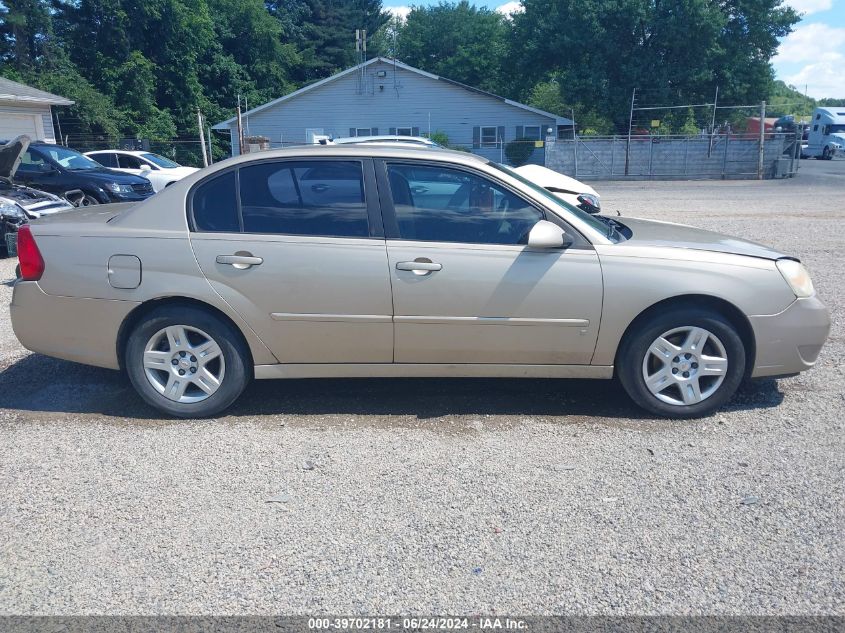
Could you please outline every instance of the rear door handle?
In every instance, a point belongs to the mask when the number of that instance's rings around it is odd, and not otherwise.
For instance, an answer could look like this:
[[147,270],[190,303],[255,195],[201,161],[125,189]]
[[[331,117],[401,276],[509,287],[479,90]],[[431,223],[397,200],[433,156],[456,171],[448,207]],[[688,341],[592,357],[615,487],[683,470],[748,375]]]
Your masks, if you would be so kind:
[[237,269],[247,269],[253,266],[259,265],[263,263],[263,258],[254,256],[250,254],[241,253],[237,253],[233,255],[219,255],[215,258],[217,263],[230,265]]
[[427,275],[433,272],[442,270],[442,264],[431,262],[430,260],[423,258],[419,258],[418,260],[414,261],[397,262],[396,267],[397,270],[410,271],[417,275]]

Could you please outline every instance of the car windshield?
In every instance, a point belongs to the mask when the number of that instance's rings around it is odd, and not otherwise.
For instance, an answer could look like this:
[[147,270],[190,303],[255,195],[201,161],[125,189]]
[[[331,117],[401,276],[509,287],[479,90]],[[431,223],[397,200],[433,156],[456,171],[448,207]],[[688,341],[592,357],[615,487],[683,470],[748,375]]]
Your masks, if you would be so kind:
[[592,228],[608,238],[617,241],[620,237],[614,226],[565,202],[543,187],[533,182],[506,166],[498,163],[491,162],[490,165],[516,179],[544,197],[550,203],[574,215],[580,220],[587,224]]
[[101,169],[103,166],[90,158],[70,149],[58,146],[41,146],[37,148],[41,154],[45,155],[64,168],[72,171],[83,170]]
[[181,166],[177,163],[159,155],[152,153],[145,153],[140,156],[159,167],[167,169],[176,168]]

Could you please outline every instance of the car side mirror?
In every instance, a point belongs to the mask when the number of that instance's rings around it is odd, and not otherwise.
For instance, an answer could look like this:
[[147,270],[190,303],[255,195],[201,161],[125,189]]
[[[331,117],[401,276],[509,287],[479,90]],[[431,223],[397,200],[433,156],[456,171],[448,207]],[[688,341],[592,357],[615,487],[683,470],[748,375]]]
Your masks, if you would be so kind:
[[544,249],[561,248],[565,245],[567,239],[565,231],[557,225],[546,220],[540,220],[534,225],[529,233],[528,240],[528,246],[532,248],[540,248]]
[[151,171],[152,168],[148,165],[146,164],[142,164],[140,168],[140,170],[145,172],[147,171]]

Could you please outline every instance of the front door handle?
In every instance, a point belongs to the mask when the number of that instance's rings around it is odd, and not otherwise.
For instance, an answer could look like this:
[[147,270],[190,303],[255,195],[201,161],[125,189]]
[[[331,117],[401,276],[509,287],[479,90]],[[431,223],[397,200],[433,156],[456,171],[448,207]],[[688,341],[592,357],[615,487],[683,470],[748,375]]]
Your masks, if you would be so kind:
[[219,264],[223,264],[230,265],[237,269],[243,270],[263,263],[263,258],[254,256],[250,253],[242,252],[238,252],[232,255],[218,255],[215,261]]
[[418,258],[417,260],[411,261],[397,262],[396,267],[397,270],[410,271],[417,275],[429,275],[430,273],[442,270],[442,265],[438,263],[435,263],[426,258]]

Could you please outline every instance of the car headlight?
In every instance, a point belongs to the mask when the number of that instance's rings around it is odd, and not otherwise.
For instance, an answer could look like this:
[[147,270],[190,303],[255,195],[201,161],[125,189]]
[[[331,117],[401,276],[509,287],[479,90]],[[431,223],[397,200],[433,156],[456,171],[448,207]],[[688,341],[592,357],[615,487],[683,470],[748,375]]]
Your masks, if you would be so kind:
[[6,198],[0,198],[0,215],[4,215],[10,217],[22,220],[29,219],[24,209],[15,202]]
[[131,185],[121,184],[111,182],[113,183],[106,183],[105,187],[111,191],[115,193],[132,193],[133,189]]
[[811,297],[814,293],[814,288],[808,272],[804,266],[798,261],[787,259],[780,259],[776,263],[778,269],[792,290],[796,297],[802,298]]

